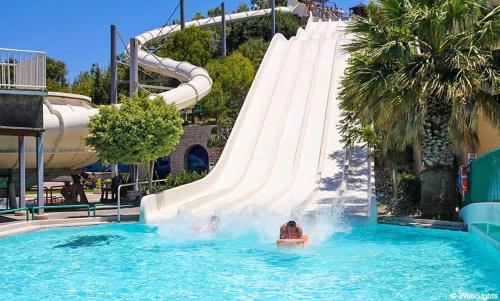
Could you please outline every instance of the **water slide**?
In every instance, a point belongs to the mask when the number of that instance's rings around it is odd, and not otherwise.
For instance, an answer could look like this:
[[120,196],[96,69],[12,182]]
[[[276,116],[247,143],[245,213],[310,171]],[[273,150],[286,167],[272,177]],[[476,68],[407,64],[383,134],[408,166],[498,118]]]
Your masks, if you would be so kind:
[[338,97],[339,82],[345,69],[347,58],[341,47],[351,38],[345,32],[346,23],[342,21],[331,21],[323,22],[310,18],[305,30],[299,29],[296,36],[288,40],[279,34],[274,37],[259,69],[218,163],[206,177],[196,182],[144,197],[141,204],[141,220],[153,224],[180,214],[186,214],[202,217],[230,215],[248,209],[277,213],[286,216],[296,216],[317,211],[325,203],[331,203],[347,191],[360,191],[364,206],[369,207],[371,191],[369,183],[371,174],[367,150],[358,154],[358,186],[347,185],[349,159],[340,139],[336,124],[339,120]]
[[[345,21],[323,21],[310,17],[306,30],[299,29],[296,36],[288,40],[279,34],[274,37],[259,69],[225,148],[217,164],[207,177],[202,180],[149,196],[144,197],[141,206],[141,221],[152,223],[184,213],[202,216],[230,214],[248,208],[276,211],[284,215],[297,215],[316,212],[325,204],[331,203],[349,191],[360,194],[361,207],[367,207],[371,198],[369,162],[366,151],[359,151],[357,187],[348,188],[346,151],[340,143],[340,137],[336,127],[339,116],[337,95],[339,85],[346,63],[347,58],[341,49],[342,44],[348,43],[350,38],[345,33]],[[50,92],[44,103],[45,169],[76,169],[94,162],[98,159],[83,143],[84,137],[88,135],[87,125],[89,120],[98,111],[90,106],[90,99],[77,95]],[[167,58],[160,58],[146,50],[151,43],[165,38],[170,34],[180,29],[180,25],[170,25],[147,32],[136,37],[139,43],[138,60],[142,69],[178,79],[182,84],[176,88],[160,94],[167,102],[173,103],[180,109],[190,107],[210,92],[212,82],[206,70],[186,62],[180,62]],[[0,169],[12,169],[17,167],[17,140],[13,137],[0,136]],[[270,9],[265,9],[226,15],[227,22],[233,22],[270,15]],[[307,14],[307,8],[295,0],[290,0],[287,7],[278,7],[277,11],[303,16]],[[188,22],[185,26],[210,27],[220,24],[221,16]],[[27,168],[35,168],[34,141],[27,141]]]
[[[96,162],[99,158],[84,144],[84,139],[88,134],[87,125],[91,117],[99,111],[90,105],[90,98],[80,95],[49,92],[44,101],[43,109],[44,119],[44,170],[49,171],[61,171],[76,170]],[[211,91],[212,81],[206,70],[186,62],[181,62],[168,58],[161,58],[145,50],[151,43],[166,38],[171,34],[181,29],[179,23],[155,29],[135,37],[139,41],[138,65],[145,70],[178,79],[181,83],[177,88],[159,94],[166,102],[175,104],[179,110],[192,106]],[[0,170],[10,170],[18,168],[17,138],[12,136],[0,136]],[[270,15],[271,9],[263,9],[226,15],[226,22],[231,23]],[[307,16],[307,8],[296,0],[289,0],[287,7],[277,7],[276,11],[284,13],[293,13],[300,16]],[[35,146],[35,139],[26,139],[26,169],[36,169]],[[221,16],[187,22],[185,26],[193,26],[201,28],[215,27],[221,23]]]

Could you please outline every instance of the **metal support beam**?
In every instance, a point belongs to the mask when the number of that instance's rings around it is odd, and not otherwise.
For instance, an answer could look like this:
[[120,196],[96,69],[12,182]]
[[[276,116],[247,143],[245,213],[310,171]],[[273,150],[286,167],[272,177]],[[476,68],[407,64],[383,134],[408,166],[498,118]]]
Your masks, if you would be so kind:
[[25,158],[25,137],[23,136],[19,136],[18,139],[18,145],[19,167],[19,207],[25,207],[25,202],[26,182],[26,170],[25,165],[26,167]]
[[130,90],[129,92],[130,96],[131,96],[138,93],[139,86],[138,83],[138,50],[139,44],[137,39],[131,37],[130,42],[130,50],[129,48],[130,54],[129,52],[130,60]]
[[276,17],[275,4],[275,0],[270,0],[271,2],[271,20],[272,32],[272,36],[273,38],[276,33]]
[[16,198],[15,183],[13,178],[13,173],[12,170],[9,174],[7,186],[9,200],[8,204],[10,209],[17,209],[18,207],[17,199]]
[[117,42],[117,36],[116,25],[111,25],[110,50],[110,57],[111,79],[111,87],[110,85],[111,93],[111,103],[116,105],[117,101],[117,90],[118,86],[117,75],[117,51],[116,46],[117,48],[116,40]]
[[[110,87],[111,103],[113,104],[117,104],[117,97],[118,99],[117,91],[118,87],[117,70],[117,51],[116,47],[117,47],[116,41],[117,36],[116,25],[111,25],[110,35],[110,59],[111,83]],[[116,164],[111,167],[112,173],[112,178],[117,174],[118,167]]]
[[181,29],[182,31],[185,27],[185,13],[184,4],[184,0],[180,0],[180,19]]
[[225,8],[225,4],[223,1],[220,6],[221,8],[221,27],[222,25],[221,32],[221,54],[223,58],[225,58],[227,53],[226,46],[226,23]]
[[44,208],[43,210],[44,202],[44,177],[43,154],[43,134],[39,133],[36,138],[36,145],[37,177],[37,194],[38,206],[42,208],[38,208],[38,215],[40,216],[44,214]]
[[133,165],[133,175],[134,191],[139,191],[139,184],[138,186],[139,180],[139,166],[140,165],[137,164]]

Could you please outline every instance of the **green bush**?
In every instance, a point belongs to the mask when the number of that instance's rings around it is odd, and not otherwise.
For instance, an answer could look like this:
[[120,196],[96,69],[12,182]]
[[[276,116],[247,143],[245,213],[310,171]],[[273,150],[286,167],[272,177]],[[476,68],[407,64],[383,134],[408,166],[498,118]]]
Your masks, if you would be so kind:
[[405,215],[410,215],[415,214],[418,204],[420,197],[420,180],[414,173],[404,172],[397,175],[397,189],[396,198],[391,204],[391,211],[394,215],[398,216]]
[[170,189],[179,186],[198,180],[204,177],[208,173],[189,172],[185,170],[176,175],[169,175],[165,178],[165,182],[162,182],[153,184],[153,193],[155,193]]

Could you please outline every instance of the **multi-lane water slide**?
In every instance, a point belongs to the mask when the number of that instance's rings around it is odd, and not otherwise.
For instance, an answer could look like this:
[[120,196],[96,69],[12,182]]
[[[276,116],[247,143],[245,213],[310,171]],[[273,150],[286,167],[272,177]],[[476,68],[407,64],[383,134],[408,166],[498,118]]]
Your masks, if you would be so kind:
[[345,69],[347,58],[341,47],[351,38],[345,32],[346,23],[342,21],[322,21],[310,18],[305,30],[299,29],[296,36],[287,41],[280,33],[273,38],[244,103],[229,139],[217,164],[211,172],[202,180],[152,195],[144,197],[141,203],[141,220],[150,223],[157,223],[181,213],[208,217],[212,215],[224,216],[250,208],[278,213],[285,216],[298,215],[310,211],[314,212],[324,204],[330,204],[343,195],[349,195],[366,215],[371,201],[371,169],[366,151],[358,151],[355,185],[346,185],[346,167],[349,160],[340,138],[337,128],[340,113],[337,98],[340,79]]
[[[250,207],[264,208],[268,210],[277,210],[284,214],[314,211],[342,195],[354,194],[361,208],[369,207],[371,196],[370,180],[371,170],[366,152],[355,158],[358,163],[356,185],[345,185],[346,155],[336,128],[339,115],[337,99],[339,80],[343,73],[347,59],[341,49],[341,45],[349,41],[344,31],[346,24],[342,21],[321,22],[311,17],[305,30],[299,29],[297,36],[287,40],[278,33],[273,39],[257,74],[219,162],[207,177],[199,181],[143,198],[141,206],[141,220],[154,223],[182,212],[204,216],[225,214]],[[98,159],[83,143],[83,138],[89,133],[86,126],[89,120],[98,111],[90,106],[88,99],[77,95],[52,94],[45,100],[44,111],[45,145],[45,167],[49,169],[80,168]],[[212,82],[208,74],[203,68],[184,62],[158,57],[145,50],[149,43],[166,37],[181,27],[173,25],[153,30],[136,37],[142,47],[138,52],[139,64],[143,69],[179,79],[183,83],[175,89],[159,94],[167,101],[182,109],[193,105],[210,91]],[[16,139],[0,137],[0,169],[11,169],[17,166]],[[226,15],[226,20],[230,22],[269,15],[271,10],[267,9]],[[302,15],[307,13],[306,7],[295,0],[290,0],[287,7],[276,8],[280,12]],[[210,27],[221,23],[220,17],[187,22],[185,26]],[[34,145],[27,144],[27,168],[34,167]]]

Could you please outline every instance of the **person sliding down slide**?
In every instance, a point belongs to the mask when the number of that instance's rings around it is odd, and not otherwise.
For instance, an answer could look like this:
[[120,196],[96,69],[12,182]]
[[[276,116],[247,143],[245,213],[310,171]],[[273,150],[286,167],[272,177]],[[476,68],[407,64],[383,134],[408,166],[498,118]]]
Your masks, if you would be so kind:
[[303,235],[301,226],[294,221],[290,221],[287,223],[282,225],[280,229],[280,237],[277,241],[277,245],[281,247],[290,247],[299,245],[302,246],[308,241],[308,235]]

